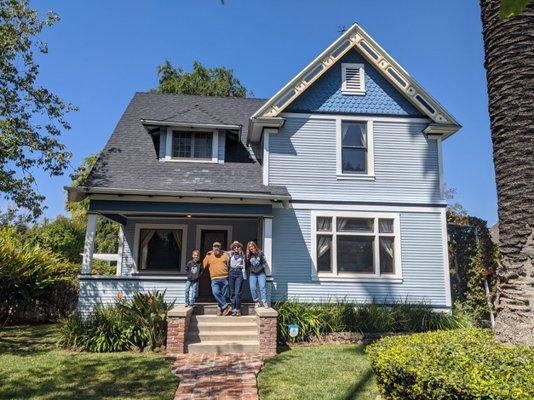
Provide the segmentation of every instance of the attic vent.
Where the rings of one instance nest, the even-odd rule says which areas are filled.
[[[363,64],[343,63],[342,66],[342,93],[348,95],[365,95],[365,83],[364,66]]]

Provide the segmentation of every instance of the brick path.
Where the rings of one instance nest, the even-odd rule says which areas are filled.
[[[263,360],[261,356],[252,354],[234,354],[221,355],[211,354],[182,354],[177,356],[171,370],[180,377],[180,383],[174,399],[179,400],[191,399],[200,400],[216,399],[225,400],[259,400],[256,380],[256,376],[263,365]]]

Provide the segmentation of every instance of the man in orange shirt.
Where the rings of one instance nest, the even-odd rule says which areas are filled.
[[[204,268],[209,271],[211,282],[212,293],[217,301],[219,309],[218,315],[228,315],[231,311],[231,306],[227,299],[228,299],[228,270],[229,258],[227,254],[221,250],[221,244],[218,242],[214,242],[212,246],[212,251],[208,252],[203,261]]]

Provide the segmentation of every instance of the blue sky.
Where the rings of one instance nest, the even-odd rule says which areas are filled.
[[[355,20],[454,116],[463,126],[462,130],[444,143],[444,169],[447,186],[457,188],[456,199],[473,214],[488,220],[491,225],[496,221],[496,195],[492,159],[480,19],[478,2],[461,0],[437,1],[421,0],[317,1],[226,0],[224,6],[217,0],[165,1],[55,1],[39,0],[31,3],[42,12],[52,10],[60,15],[62,22],[44,32],[41,38],[49,44],[49,54],[41,58],[41,82],[68,101],[78,106],[80,110],[68,116],[73,129],[64,135],[63,141],[73,153],[72,166],[77,166],[85,156],[101,150],[135,91],[146,91],[157,86],[156,67],[166,59],[188,71],[196,58],[208,66],[224,66],[234,69],[236,76],[258,97],[270,97],[335,39],[341,26],[350,26]],[[38,191],[47,196],[45,216],[53,217],[64,212],[64,186],[69,183],[68,175],[54,179],[38,172]]]

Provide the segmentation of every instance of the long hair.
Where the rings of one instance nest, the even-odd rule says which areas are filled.
[[[251,241],[250,240],[247,244],[246,251],[246,257],[249,261],[253,254],[249,248],[251,245],[254,246],[255,250],[255,252],[254,254],[259,254],[261,250],[260,249],[256,243],[257,242]]]

